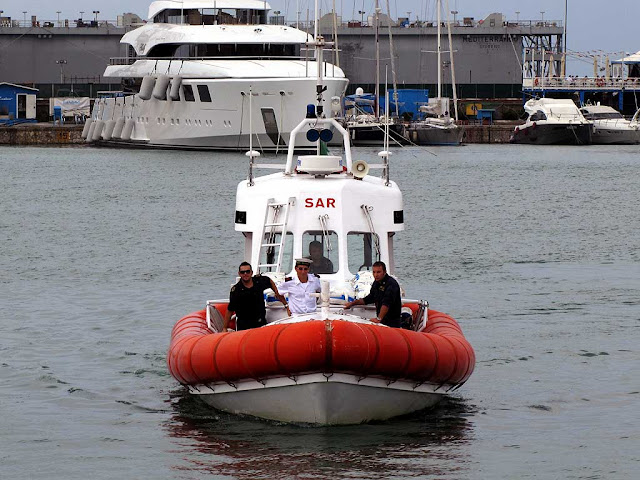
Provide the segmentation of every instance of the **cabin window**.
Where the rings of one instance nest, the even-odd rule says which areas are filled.
[[[286,234],[281,266],[281,271],[288,273],[293,270],[293,236],[291,232],[287,232]],[[261,249],[259,263],[262,264],[272,264],[277,262],[279,251],[278,252],[279,247],[275,246]],[[279,243],[282,235],[281,233],[277,233],[273,234],[265,233],[263,243]],[[265,267],[265,271],[275,271],[275,268]]]
[[[531,115],[530,120],[531,121],[537,121],[546,120],[547,118],[544,112],[543,112],[539,110],[535,113]]]
[[[183,84],[183,96],[185,101],[190,102],[195,102],[195,98],[192,86],[187,84]]]
[[[206,85],[197,85],[198,91],[200,97],[200,101],[203,102],[210,102],[212,101],[209,89],[210,88]]]
[[[364,233],[358,232],[351,232],[347,234],[348,264],[349,272],[356,273],[363,270],[371,270],[373,263],[380,260],[379,249],[379,239],[377,235],[368,232]]]
[[[310,258],[313,262],[310,268],[310,273],[325,274],[329,274],[337,272],[339,263],[338,250],[338,235],[333,231],[329,231],[324,233],[320,230],[316,231],[308,231],[303,234],[302,241],[302,246],[303,256]]]
[[[180,8],[178,9],[166,9],[156,15],[152,20],[156,23],[182,24],[199,25],[230,24],[266,24],[266,10],[244,9],[239,9],[205,8],[201,9],[187,8]],[[214,7],[216,2],[213,2]]]
[[[293,44],[230,44],[192,44],[178,48],[175,44],[172,48],[166,47],[161,50],[156,46],[149,55],[155,57],[159,56],[166,57],[185,57],[187,56],[191,58],[240,56],[245,57],[300,57],[300,46]]]

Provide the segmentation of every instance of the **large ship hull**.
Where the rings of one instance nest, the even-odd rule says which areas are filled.
[[[211,93],[211,102],[192,101],[151,98],[145,101],[138,95],[99,99],[94,106],[92,120],[99,125],[87,140],[115,146],[130,145],[161,148],[203,149],[247,151],[251,141],[253,149],[265,151],[286,151],[290,133],[297,124],[296,120],[315,99],[315,79],[310,78],[206,79],[185,79],[183,83],[192,84],[195,91],[197,86],[206,86]],[[346,78],[330,78],[325,80],[328,99],[343,95],[348,83]],[[116,128],[108,128],[110,122],[117,122],[119,117],[133,124],[129,132],[123,127],[124,134]],[[325,102],[325,112],[331,114],[330,100]]]

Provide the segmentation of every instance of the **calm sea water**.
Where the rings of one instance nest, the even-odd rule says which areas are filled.
[[[326,428],[306,428],[240,418],[210,410],[188,395],[168,374],[165,361],[171,327],[178,318],[203,306],[204,300],[226,295],[241,256],[242,241],[232,229],[235,186],[246,174],[246,156],[238,154],[0,147],[0,477],[10,479],[216,478],[387,479],[635,479],[640,463],[640,153],[639,147],[543,147],[478,145],[431,150],[395,150],[391,174],[404,191],[407,228],[397,239],[397,273],[409,295],[429,300],[432,307],[454,315],[477,351],[476,373],[453,398],[431,411],[372,425]],[[375,150],[359,150],[355,158],[367,158]]]

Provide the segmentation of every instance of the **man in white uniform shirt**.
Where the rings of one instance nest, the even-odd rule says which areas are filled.
[[[320,292],[321,287],[319,278],[308,272],[312,261],[307,258],[296,259],[296,264],[295,268],[297,276],[291,279],[286,281],[278,286],[279,292],[288,292],[288,301],[291,312],[295,314],[310,313],[316,311],[316,297],[309,294]]]

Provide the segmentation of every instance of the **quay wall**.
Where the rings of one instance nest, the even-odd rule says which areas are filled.
[[[485,144],[508,143],[511,135],[517,123],[482,125],[465,125],[464,128],[465,133],[464,136],[463,143],[474,144]]]
[[[81,137],[83,125],[57,126],[50,124],[42,123],[8,127],[0,127],[0,145],[23,146],[50,146],[73,145],[82,145],[86,142]],[[463,143],[507,143],[516,123],[484,125],[478,124],[464,125],[465,135]]]
[[[86,143],[81,137],[83,125],[61,126],[55,126],[51,124],[31,124],[18,126],[6,127],[0,126],[0,145],[25,146],[31,145],[48,146],[73,145]]]

